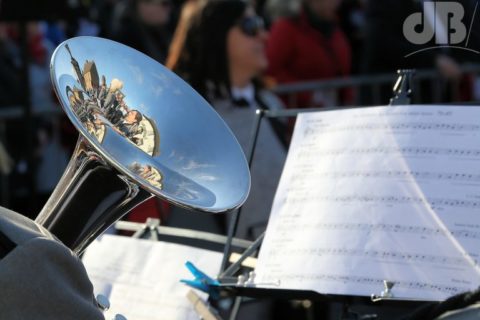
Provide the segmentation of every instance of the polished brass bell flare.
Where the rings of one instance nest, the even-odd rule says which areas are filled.
[[[183,207],[199,211],[221,213],[240,207],[246,199],[250,186],[250,177],[247,163],[240,146],[230,130],[210,105],[186,83],[160,64],[140,52],[113,41],[92,37],[80,37],[66,40],[54,52],[51,62],[51,76],[54,88],[64,110],[80,133],[76,149],[64,174],[49,200],[35,220],[48,229],[76,253],[80,253],[99,235],[134,207],[151,197],[156,196]]]

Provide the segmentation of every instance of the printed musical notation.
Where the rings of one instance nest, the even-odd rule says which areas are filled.
[[[384,147],[378,146],[380,147],[362,148],[353,148],[331,149],[304,149],[299,152],[297,158],[307,158],[346,155],[390,155],[388,154],[407,156],[445,156],[449,157],[453,156],[457,157],[474,158],[480,158],[480,149],[443,148],[425,147],[421,146],[417,147],[406,146],[401,148]]]
[[[333,125],[327,126],[323,125],[319,126],[315,129],[308,127],[303,130],[304,137],[314,134],[320,134],[337,132],[368,131],[384,131],[388,130],[395,131],[408,130],[435,131],[458,132],[467,132],[480,131],[480,125],[476,124],[448,123],[415,122],[378,123],[365,123],[355,123],[347,125]]]
[[[360,257],[379,260],[384,262],[391,261],[413,263],[421,262],[419,263],[439,264],[443,266],[468,266],[472,264],[472,260],[467,257],[462,257],[458,256],[452,257],[432,254],[378,250],[365,250],[346,248],[316,248],[290,248],[281,252],[277,251],[271,253],[272,257],[280,255],[285,255],[291,258],[295,258],[307,256],[315,257],[333,257],[337,256],[352,257]]]
[[[337,171],[306,173],[300,173],[293,178],[293,181],[305,181],[306,175],[310,176],[307,178],[319,180],[323,179],[360,178],[365,179],[369,178],[376,179],[411,179],[418,180],[416,179],[431,180],[448,181],[476,183],[480,183],[480,174],[466,173],[438,172],[401,171],[383,171]]]
[[[480,133],[480,108],[432,106],[402,106],[398,107],[383,107],[301,114],[298,118],[288,156],[273,205],[265,239],[260,253],[256,271],[259,282],[280,281],[283,287],[317,291],[321,293],[370,296],[383,290],[383,280],[394,281],[398,295],[408,299],[438,300],[480,286],[480,248],[477,244],[480,239],[480,188]]]
[[[352,231],[359,232],[363,232],[368,234],[379,233],[380,237],[382,232],[387,234],[398,233],[414,235],[432,236],[447,237],[452,236],[456,238],[462,238],[474,240],[480,240],[480,227],[478,227],[478,231],[470,230],[463,228],[452,229],[440,228],[435,228],[424,226],[413,225],[391,224],[381,223],[377,224],[361,223],[348,223],[344,222],[336,223],[331,223],[320,222],[316,223],[308,223],[295,225],[296,230],[299,230],[305,232],[312,230],[321,232],[331,230],[335,231],[348,232]],[[292,226],[286,225],[281,225],[276,228],[278,232],[288,232],[293,230]]]
[[[386,196],[364,195],[352,195],[330,196],[316,196],[313,198],[308,195],[302,197],[296,196],[287,198],[285,202],[289,204],[307,203],[314,202],[331,202],[343,204],[356,203],[394,204],[424,204],[430,206],[432,209],[442,207],[466,208],[471,209],[480,208],[480,201],[476,201],[460,199],[448,199],[436,198],[430,199],[418,197],[402,196]]]

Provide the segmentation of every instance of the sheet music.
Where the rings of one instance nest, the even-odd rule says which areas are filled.
[[[83,260],[90,278],[94,286],[95,294],[103,294],[109,298],[111,307],[105,319],[113,319],[114,314],[121,314],[130,320],[197,320],[198,318],[186,296],[190,288],[178,281],[182,279],[193,279],[193,277],[184,265],[187,260],[192,262],[208,275],[214,276],[218,273],[221,262],[222,255],[219,253],[176,244],[143,240],[127,237],[104,235],[92,244],[85,253]],[[203,298],[207,296],[197,291]]]
[[[477,288],[480,284],[480,271],[478,264],[480,251],[480,107],[416,106],[391,106],[299,114],[287,160],[274,201],[265,239],[261,249],[256,270],[258,283],[265,287],[279,281],[282,288],[315,290],[320,293],[369,296],[383,291],[383,280],[394,281],[393,293],[397,298],[441,300],[458,293]]]

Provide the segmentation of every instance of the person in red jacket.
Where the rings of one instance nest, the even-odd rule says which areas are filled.
[[[267,54],[269,61],[268,75],[274,78],[275,82],[279,84],[303,81],[329,79],[348,76],[351,68],[351,52],[346,37],[337,24],[336,12],[341,0],[303,0],[302,8],[298,16],[278,19],[271,27],[269,39],[267,43]],[[347,90],[339,91],[323,91],[302,93],[297,96],[295,105],[287,101],[288,107],[315,107],[344,105],[352,102],[351,92]]]

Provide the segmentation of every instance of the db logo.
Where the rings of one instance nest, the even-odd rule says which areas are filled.
[[[466,28],[462,21],[465,12],[463,7],[460,3],[454,2],[423,2],[424,11],[423,14],[419,12],[411,14],[405,21],[403,27],[403,32],[406,39],[415,44],[421,45],[431,41],[435,34],[436,30],[447,29],[447,38],[437,37],[436,44],[444,45],[447,44],[458,44],[465,40],[467,33]],[[423,27],[423,31],[421,33],[416,31],[417,26]],[[429,16],[433,15],[433,19]]]
[[[435,44],[438,46],[422,49],[421,51],[447,46],[472,51],[480,54],[480,52],[467,48],[470,31],[467,34],[467,27],[462,21],[465,14],[465,10],[461,3],[455,2],[441,1],[435,2],[426,0],[423,4],[423,12],[416,12],[407,17],[403,25],[403,33],[406,39],[410,42],[417,45],[423,45],[431,41],[435,36]],[[475,8],[470,25],[471,30],[478,3],[476,3]],[[465,46],[455,46],[466,40]]]

